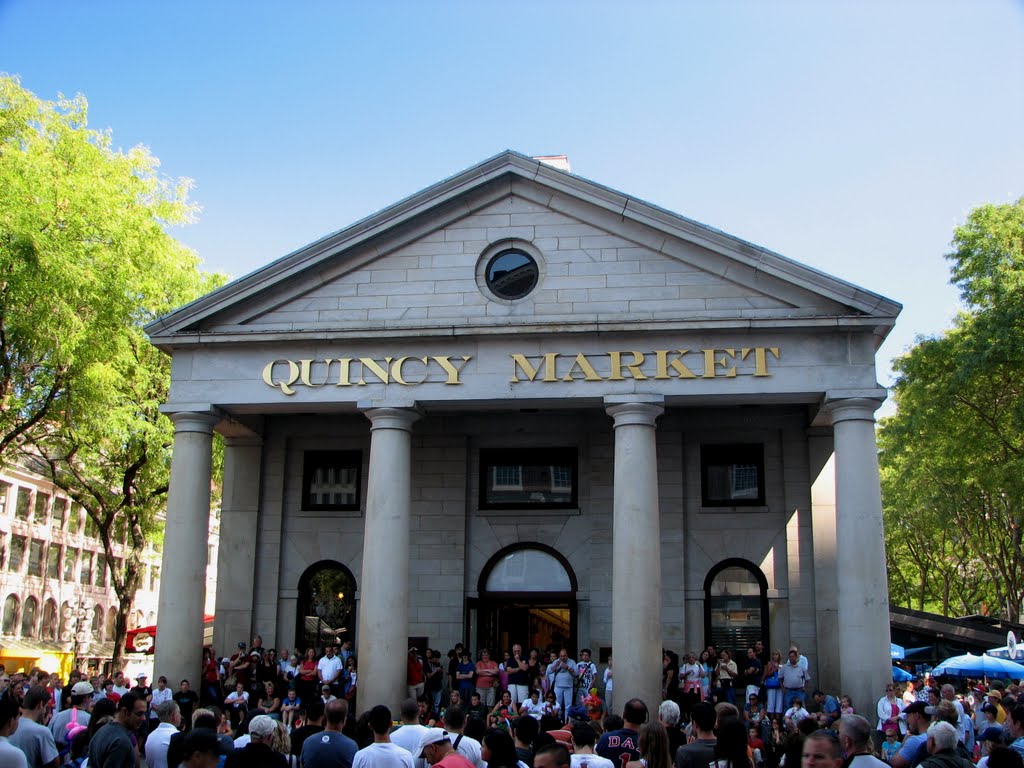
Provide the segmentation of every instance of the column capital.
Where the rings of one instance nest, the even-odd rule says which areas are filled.
[[[875,421],[874,413],[879,408],[886,398],[886,390],[870,390],[851,392],[828,392],[821,410],[829,416],[832,425],[845,421]]]
[[[381,429],[401,430],[411,433],[413,423],[421,418],[421,413],[413,407],[380,406],[364,408],[363,413],[371,422],[371,432]]]
[[[637,425],[654,427],[657,419],[664,411],[664,397],[660,395],[628,395],[622,396],[617,395],[604,397],[605,411],[614,418],[614,428],[627,425]]]
[[[200,433],[212,435],[215,427],[222,419],[218,413],[194,411],[177,411],[166,414],[175,425],[175,434],[186,433]]]

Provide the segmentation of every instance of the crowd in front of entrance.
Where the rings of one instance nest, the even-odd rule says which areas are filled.
[[[877,702],[864,703],[857,712],[848,697],[811,688],[807,661],[796,646],[769,654],[760,642],[737,654],[710,646],[700,654],[663,652],[661,701],[655,713],[640,699],[630,698],[616,712],[612,658],[602,671],[584,648],[574,660],[565,648],[529,649],[516,645],[496,658],[486,648],[472,654],[460,644],[447,653],[410,648],[405,660],[409,696],[396,714],[379,703],[358,701],[358,665],[349,642],[298,655],[266,648],[259,637],[227,658],[206,651],[198,691],[185,679],[173,691],[162,676],[152,688],[141,674],[132,686],[121,673],[87,680],[74,671],[67,683],[38,669],[29,674],[0,672],[0,768],[55,768],[62,765],[93,768],[214,768],[302,767],[307,768],[425,768],[707,768],[972,768],[1024,768],[1024,688],[996,683],[957,688],[929,679],[909,681],[904,690],[889,684]]]

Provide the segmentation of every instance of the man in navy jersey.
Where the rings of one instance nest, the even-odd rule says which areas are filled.
[[[633,698],[626,702],[623,711],[624,728],[602,734],[595,751],[599,756],[609,759],[617,766],[625,766],[627,762],[640,759],[641,755],[639,748],[639,730],[642,725],[647,722],[649,714],[646,704],[641,699]]]

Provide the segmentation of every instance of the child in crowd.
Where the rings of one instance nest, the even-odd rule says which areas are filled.
[[[882,758],[885,762],[890,763],[893,757],[903,745],[899,740],[899,732],[897,728],[887,727],[885,731],[885,738],[882,744]]]
[[[791,731],[796,729],[796,728],[802,720],[810,716],[809,711],[804,708],[802,699],[798,697],[793,700],[793,704],[784,714],[785,722],[787,730]]]

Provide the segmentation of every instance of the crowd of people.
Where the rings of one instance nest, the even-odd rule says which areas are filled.
[[[524,650],[519,644],[499,653],[456,646],[447,653],[410,647],[406,661],[408,697],[395,714],[379,702],[359,702],[358,667],[350,642],[297,654],[264,648],[260,637],[222,658],[207,648],[198,687],[183,679],[173,690],[162,676],[152,688],[144,674],[129,682],[120,671],[107,678],[73,672],[67,682],[42,670],[7,675],[0,667],[0,768],[83,766],[90,768],[265,768],[425,768],[428,764],[449,768],[795,768],[962,768],[1024,768],[1024,688],[999,683],[955,685],[927,678],[887,685],[879,700],[856,710],[848,696],[811,687],[807,660],[794,644],[784,656],[757,643],[739,653],[713,647],[681,657],[667,649],[662,658],[662,699],[655,712],[635,697],[614,710],[614,668],[610,657],[601,669],[584,648],[574,660],[566,647]]]

